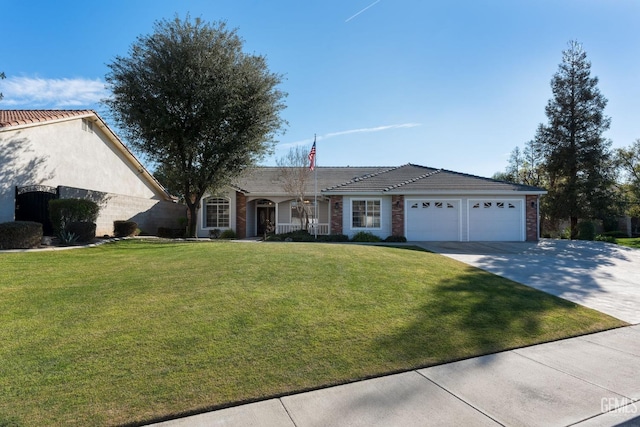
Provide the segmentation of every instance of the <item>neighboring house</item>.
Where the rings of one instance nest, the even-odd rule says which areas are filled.
[[[131,220],[137,222],[141,230],[156,234],[158,226],[177,228],[179,217],[185,217],[184,206],[176,204],[158,181],[153,177],[98,115],[92,110],[0,110],[0,222],[19,220],[33,220],[44,223],[46,235],[51,232],[51,226],[48,222],[48,200],[58,198],[86,198],[94,200],[102,206],[97,223],[96,235],[112,235],[114,220]]]
[[[508,183],[451,171],[409,164],[397,167],[317,167],[318,207],[314,212],[314,178],[309,179],[305,204],[313,219],[309,232],[321,234],[345,234],[351,237],[359,231],[370,232],[384,239],[391,235],[404,236],[410,241],[534,241],[539,239],[539,198],[547,192],[540,188]],[[222,194],[203,196],[198,225],[198,236],[206,238],[211,230],[232,228],[240,238],[263,235],[271,224],[275,233],[283,233],[302,228],[295,198],[283,191],[280,168],[274,167],[258,167]]]

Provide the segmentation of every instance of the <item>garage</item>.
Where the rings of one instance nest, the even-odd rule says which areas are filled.
[[[419,200],[407,200],[406,222],[407,226],[406,236],[409,241],[460,241],[461,219],[461,200],[425,199]]]
[[[473,199],[468,201],[468,223],[469,231],[468,235],[470,241],[525,241],[524,226],[524,222],[523,201],[518,199]]]

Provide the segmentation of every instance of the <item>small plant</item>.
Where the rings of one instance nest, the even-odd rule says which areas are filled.
[[[375,235],[370,232],[366,232],[362,231],[357,233],[356,233],[351,240],[354,242],[370,242],[374,243],[377,242],[381,242],[382,240],[381,238]]]
[[[96,235],[96,224],[92,222],[77,221],[77,222],[69,222],[65,228],[65,232],[71,232],[77,236],[77,241],[86,243],[93,241]]]
[[[402,243],[407,242],[407,240],[405,236],[394,235],[390,235],[383,241],[385,242],[398,243]]]
[[[220,235],[220,239],[234,239],[236,238],[236,234],[234,230],[230,229],[225,229]]]
[[[73,245],[78,240],[78,236],[74,233],[70,231],[67,231],[63,230],[58,234],[58,238],[61,244],[66,245]]]
[[[219,239],[221,235],[221,230],[216,228],[217,229],[214,229],[209,231],[209,238],[214,239]]]
[[[133,236],[137,234],[138,228],[138,224],[133,221],[115,220],[114,223],[114,233],[115,237],[124,237]]]
[[[605,242],[610,243],[617,243],[616,241],[616,237],[610,235],[606,235],[598,234],[600,235],[596,235],[594,240],[597,241]]]

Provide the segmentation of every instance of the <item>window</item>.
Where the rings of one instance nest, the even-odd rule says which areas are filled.
[[[302,203],[295,201],[291,201],[291,223],[303,225],[305,220],[305,214],[309,224],[310,223],[317,222],[317,216],[314,208],[315,206],[313,201],[306,201]]]
[[[352,228],[380,228],[381,224],[381,200],[352,200]]]
[[[230,226],[230,213],[229,215],[230,207],[229,202],[227,199],[216,197],[210,197],[205,199],[204,208],[204,221],[203,228],[222,228]]]

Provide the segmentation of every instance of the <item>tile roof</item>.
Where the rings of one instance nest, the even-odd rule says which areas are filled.
[[[516,184],[440,169],[411,164],[396,167],[317,167],[318,191],[323,193],[340,194],[374,193],[381,194],[396,194],[440,192],[454,192],[458,193],[466,191],[475,192],[545,192],[540,188]],[[238,181],[236,186],[238,190],[246,194],[267,195],[285,195],[282,185],[280,170],[278,167],[258,167]],[[315,183],[311,172],[306,187],[307,194],[313,194]]]
[[[38,123],[91,114],[95,114],[94,110],[0,110],[0,128],[36,123]]]

